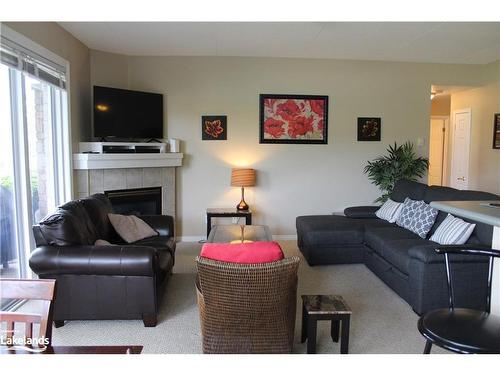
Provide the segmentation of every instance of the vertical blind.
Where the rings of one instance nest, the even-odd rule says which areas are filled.
[[[62,89],[66,89],[66,71],[65,67],[45,58],[26,48],[14,42],[3,36],[1,36],[0,45],[0,62],[12,68],[19,70],[35,77],[43,81]]]

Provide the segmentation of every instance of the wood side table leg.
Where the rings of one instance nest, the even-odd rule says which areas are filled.
[[[211,223],[212,217],[211,215],[207,215],[207,239],[208,239],[211,229]]]
[[[302,308],[302,318],[301,337],[301,343],[303,343],[306,341],[307,337],[307,312],[304,306]]]
[[[317,324],[317,319],[313,316],[309,315],[307,319],[307,354],[315,354],[316,352],[316,346]]]
[[[341,354],[348,354],[349,340],[350,320],[350,316],[347,316],[342,319],[341,336],[341,346],[340,350]]]
[[[334,343],[339,341],[339,332],[340,324],[339,320],[333,319],[331,323],[331,337]]]

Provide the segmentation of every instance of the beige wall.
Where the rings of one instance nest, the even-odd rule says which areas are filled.
[[[469,189],[480,190],[486,190],[495,193],[500,194],[500,150],[492,148],[494,113],[500,113],[500,61],[493,64],[489,64],[484,70],[486,79],[489,83],[474,89],[459,92],[451,94],[451,112],[462,109],[470,108],[472,117],[470,149],[469,176]],[[452,131],[454,126],[451,126],[450,139],[453,137]],[[451,151],[451,141],[449,147]]]
[[[469,99],[460,100],[460,95],[451,100],[453,108],[467,105],[473,108],[473,114],[481,113],[479,120],[473,117],[473,124],[479,123],[481,131],[473,136],[471,164],[476,168],[475,188],[498,192],[498,151],[491,149],[492,111],[497,110],[500,87],[499,73],[500,63],[487,66],[372,62],[295,59],[202,57],[132,57],[92,51],[55,23],[10,23],[8,26],[68,60],[71,65],[71,112],[73,141],[90,140],[91,136],[91,85],[96,84],[153,91],[165,94],[166,115],[165,136],[179,138],[186,156],[184,166],[178,170],[178,233],[187,236],[203,235],[205,227],[204,212],[206,207],[233,206],[239,201],[239,190],[229,186],[230,167],[235,166],[252,166],[258,170],[258,185],[247,192],[247,201],[255,211],[255,222],[269,224],[274,234],[293,235],[295,217],[304,214],[327,213],[340,210],[349,205],[370,204],[380,193],[370,184],[362,171],[367,161],[383,153],[390,143],[425,140],[417,152],[427,156],[430,112],[429,94],[431,84],[480,86]],[[258,140],[258,97],[259,93],[321,94],[330,96],[329,145],[259,145]],[[201,118],[202,114],[226,114],[228,118],[228,141],[201,141]],[[382,116],[382,142],[356,142],[356,120],[358,116]]]
[[[90,51],[86,46],[56,23],[52,22],[6,22],[5,25],[18,32],[70,62],[70,91],[71,99],[70,104],[71,116],[72,134],[73,144],[90,137]]]
[[[178,230],[184,236],[203,235],[205,228],[204,213],[206,207],[234,206],[239,200],[239,189],[229,187],[230,168],[234,166],[251,166],[258,170],[258,182],[256,187],[247,189],[247,201],[256,212],[255,222],[268,224],[274,234],[290,235],[295,233],[295,216],[309,214],[327,214],[350,205],[369,204],[379,195],[378,189],[370,184],[363,172],[366,162],[384,153],[389,143],[424,140],[424,145],[418,149],[419,154],[428,155],[428,145],[431,84],[450,85],[478,85],[486,79],[482,66],[294,59],[201,57],[149,57],[123,56],[91,51],[91,70],[92,84],[101,84],[164,93],[166,106],[166,137],[182,139],[182,151],[186,153],[185,165],[178,170]],[[329,145],[259,145],[259,119],[258,96],[262,93],[312,94],[330,95]],[[226,114],[228,118],[228,141],[201,141],[201,117],[205,114]],[[356,142],[356,120],[358,116],[382,116],[382,142]]]
[[[440,96],[436,96],[431,102],[431,115],[434,116],[450,116],[451,99],[450,95],[442,95]]]

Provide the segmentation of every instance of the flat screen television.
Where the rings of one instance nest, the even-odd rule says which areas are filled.
[[[148,139],[163,138],[163,95],[159,94],[105,87],[98,86],[94,86],[93,96],[94,98],[94,136],[99,138],[112,137],[128,139]]]

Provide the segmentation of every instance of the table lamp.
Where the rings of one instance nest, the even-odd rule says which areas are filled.
[[[250,210],[248,205],[244,199],[244,188],[246,187],[255,186],[255,170],[248,168],[242,168],[238,169],[234,168],[236,169],[232,169],[231,178],[231,186],[236,187],[241,187],[241,200],[237,206],[236,205],[237,210],[244,211]]]

